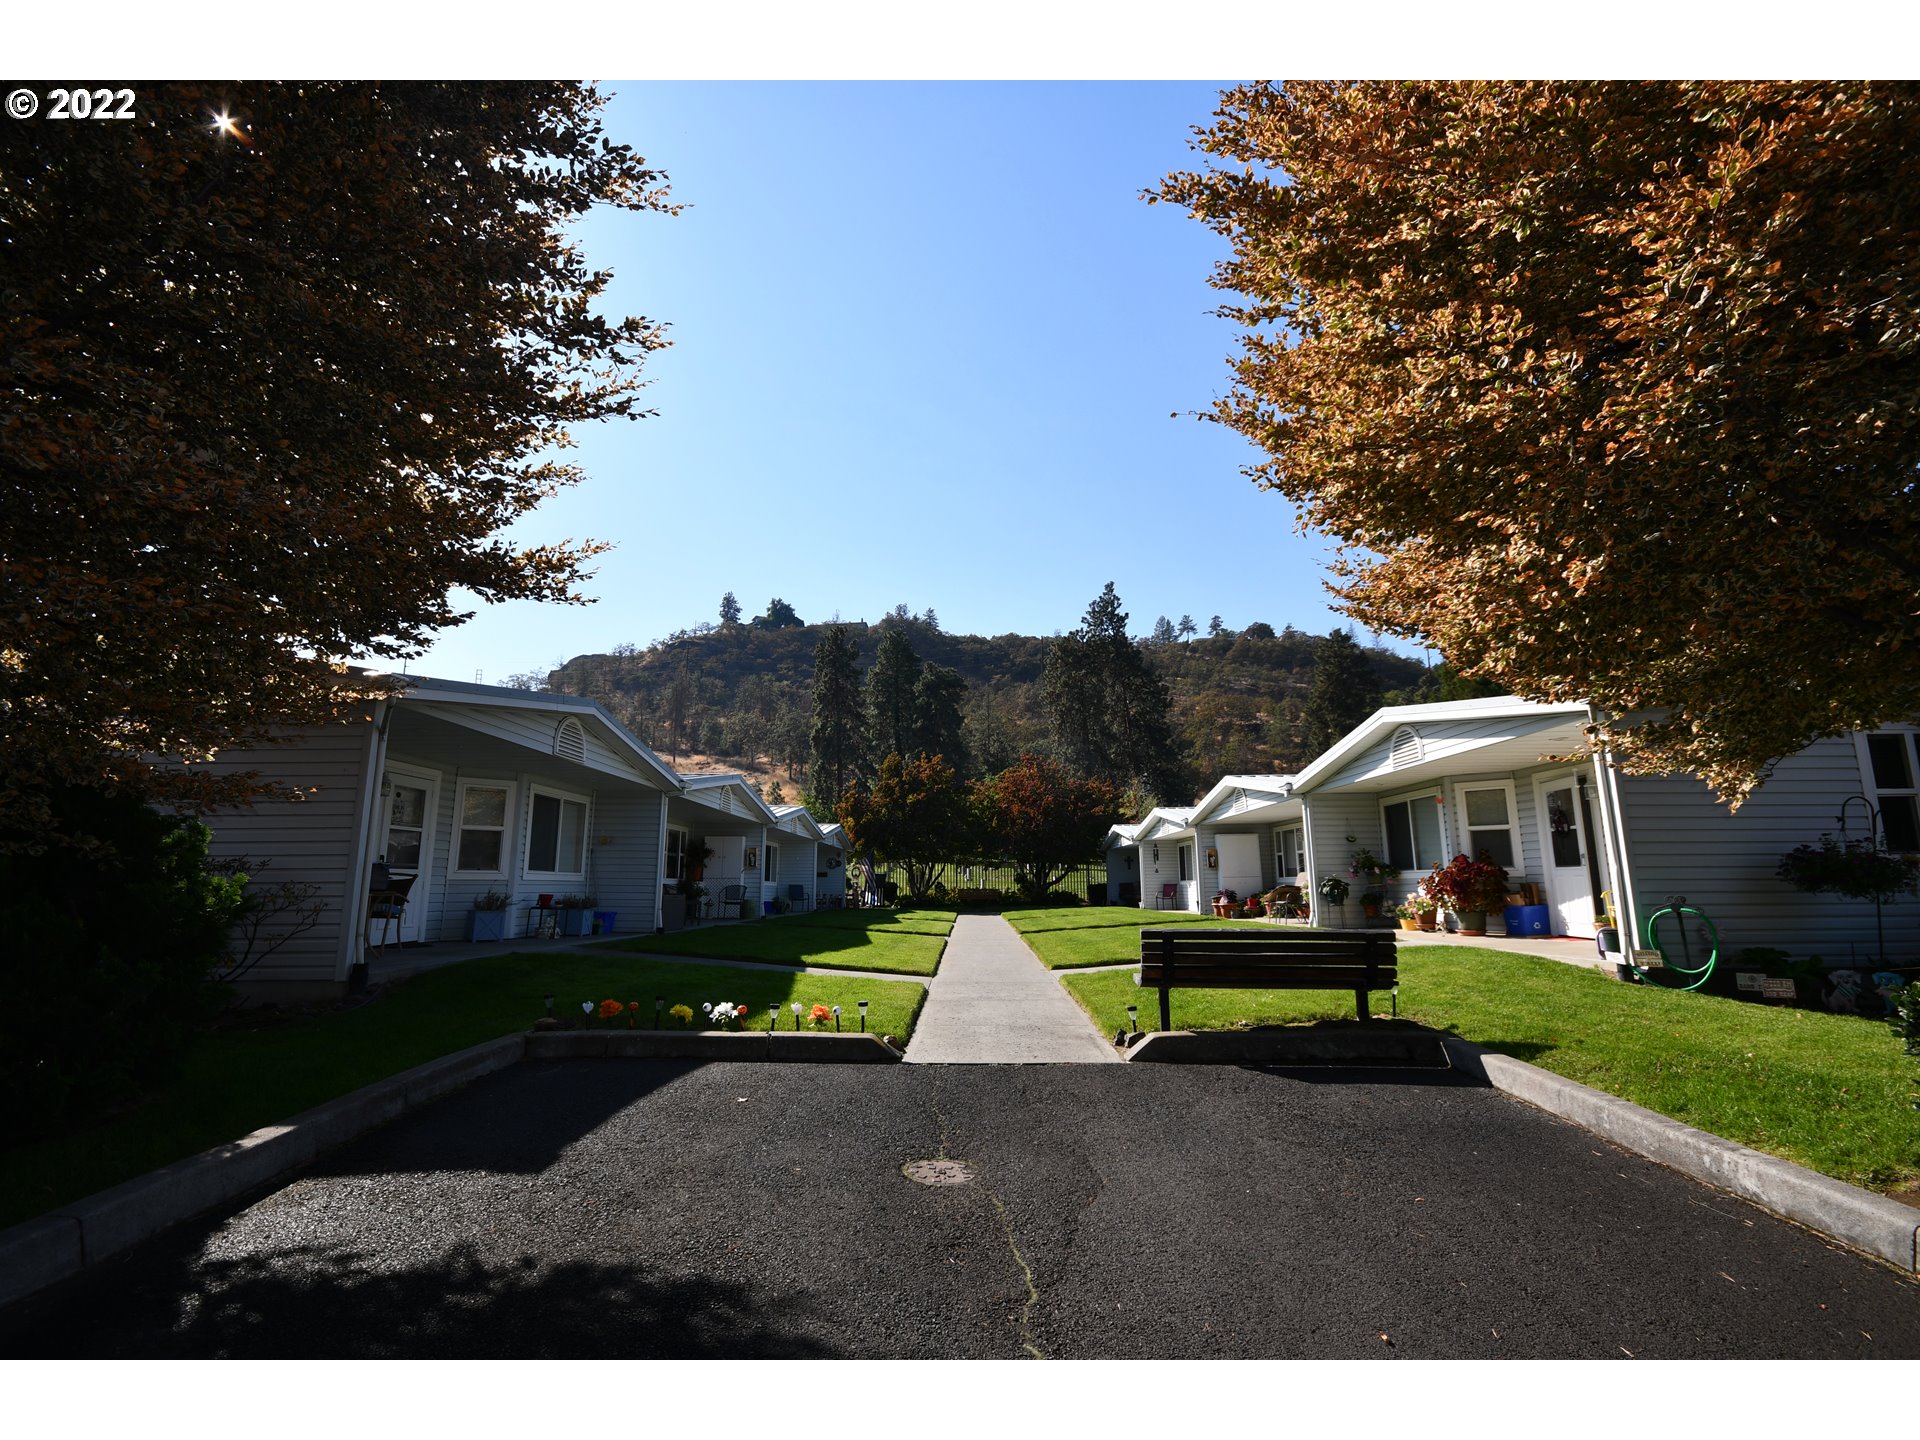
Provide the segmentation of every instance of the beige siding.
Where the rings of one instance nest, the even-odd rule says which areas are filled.
[[[214,768],[224,771],[257,770],[267,779],[312,791],[298,801],[262,800],[249,807],[220,811],[206,818],[213,835],[209,850],[214,858],[242,857],[271,865],[252,871],[261,883],[297,882],[318,886],[317,897],[325,907],[319,925],[286,943],[245,979],[250,988],[343,984],[359,947],[350,931],[364,879],[354,869],[365,822],[367,775],[374,732],[370,722],[303,731],[287,745],[223,753]]]

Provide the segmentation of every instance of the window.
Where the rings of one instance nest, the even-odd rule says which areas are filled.
[[[665,880],[674,883],[685,878],[685,857],[688,845],[688,830],[669,826],[667,832]]]
[[[1304,868],[1304,827],[1295,825],[1277,828],[1274,833],[1277,883],[1292,883]]]
[[[764,847],[763,881],[771,883],[777,879],[779,868],[778,858],[779,850],[778,845],[769,844]]]
[[[1508,782],[1493,785],[1461,786],[1458,791],[1464,835],[1464,851],[1470,858],[1478,859],[1483,852],[1496,864],[1511,870],[1517,867],[1518,853],[1513,826],[1514,804],[1512,787]]]
[[[584,800],[536,790],[531,795],[527,866],[528,873],[583,875],[587,806]]]
[[[1386,858],[1390,865],[1404,872],[1426,871],[1436,864],[1444,864],[1452,857],[1447,854],[1437,793],[1430,792],[1382,805],[1382,824],[1386,839]]]
[[[499,874],[504,872],[504,840],[507,823],[509,787],[503,784],[463,782],[459,788],[457,804],[458,826],[454,867],[457,871]]]
[[[1193,852],[1190,846],[1183,844],[1176,847],[1178,852],[1179,862],[1179,877],[1182,882],[1193,880]]]
[[[1872,798],[1879,813],[1885,848],[1897,852],[1920,852],[1920,794],[1916,790],[1916,776],[1920,774],[1915,752],[1916,736],[1909,731],[1868,735],[1865,742],[1874,793]],[[1855,814],[1848,817],[1850,827],[1856,817],[1865,822],[1856,807]]]

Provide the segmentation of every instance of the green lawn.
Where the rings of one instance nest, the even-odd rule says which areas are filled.
[[[1620,1097],[1704,1130],[1859,1185],[1883,1190],[1920,1173],[1920,1113],[1913,1108],[1920,1072],[1881,1024],[1854,1018],[1621,984],[1599,973],[1531,956],[1475,948],[1407,945],[1400,948],[1400,1014]],[[1173,991],[1172,1018],[1176,1028],[1222,1028],[1352,1017],[1350,992]],[[1124,1026],[1127,1003],[1140,1005],[1142,1029],[1157,1025],[1157,992],[1137,988],[1131,971],[1065,977],[1063,983],[1106,1035]]]
[[[9,1225],[200,1151],[445,1054],[527,1028],[544,1013],[544,995],[554,994],[557,1013],[577,1014],[582,1001],[639,1000],[648,1018],[656,995],[699,1011],[701,1002],[741,1002],[749,1007],[749,1028],[766,1028],[768,1004],[778,1002],[789,1027],[788,1003],[841,1005],[846,1029],[858,1030],[857,1000],[870,1000],[868,1031],[907,1041],[925,995],[924,985],[905,981],[792,974],[647,960],[611,951],[487,955],[395,983],[371,1003],[354,1010],[215,1035],[196,1051],[181,1077],[128,1114],[0,1155],[0,1226]]]
[[[654,935],[610,942],[606,949],[689,956],[751,960],[798,966],[809,965],[915,975],[933,975],[953,924],[953,915],[940,912],[872,909],[818,912],[732,925],[690,928],[668,935]]]
[[[1003,918],[1024,935],[1037,932],[1183,923],[1213,919],[1211,914],[1204,916],[1185,911],[1145,911],[1133,906],[1091,906],[1087,907],[1059,907],[1004,911]]]
[[[1045,928],[1023,931],[1023,938],[1050,970],[1118,964],[1137,964],[1140,958],[1139,932],[1143,927],[1138,910],[1112,910],[1107,913],[1133,916],[1130,922],[1103,920],[1084,926],[1068,928]],[[1180,922],[1222,928],[1261,928],[1271,933],[1286,934],[1263,921],[1225,921],[1184,913]]]

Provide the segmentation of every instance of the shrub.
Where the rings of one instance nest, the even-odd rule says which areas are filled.
[[[167,1073],[225,1002],[227,991],[212,978],[227,959],[231,926],[242,910],[245,878],[210,873],[205,857],[209,831],[195,821],[160,815],[132,797],[72,787],[55,796],[58,833],[81,840],[85,848],[0,853],[0,934],[6,935],[8,1002],[0,1014],[0,1083],[8,1135],[21,1138],[48,1131],[138,1093],[138,1088]],[[0,840],[18,848],[37,837],[9,834]]]
[[[1880,851],[1869,838],[1840,843],[1831,834],[1823,834],[1818,845],[1802,844],[1781,858],[1775,875],[1804,891],[1837,893],[1850,898],[1888,903],[1905,894],[1920,893],[1920,861],[1913,856]]]

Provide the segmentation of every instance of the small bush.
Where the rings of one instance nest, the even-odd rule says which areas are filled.
[[[0,1009],[0,1083],[8,1135],[26,1139],[138,1094],[139,1087],[168,1072],[225,1001],[226,992],[212,977],[226,963],[231,926],[244,905],[245,878],[210,873],[205,859],[209,831],[197,822],[158,814],[133,797],[73,788],[55,798],[60,833],[85,839],[86,849],[50,849],[41,854],[0,853],[0,933],[6,936],[8,1003]],[[0,838],[18,847],[35,837],[10,835]]]

